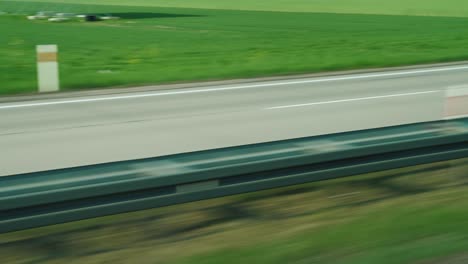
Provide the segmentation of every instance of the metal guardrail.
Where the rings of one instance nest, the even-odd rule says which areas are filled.
[[[242,193],[360,174],[459,158],[468,157],[468,118],[455,120],[424,123],[280,141],[137,160],[118,162],[11,176],[0,178],[0,233],[8,232],[114,214],[140,210]]]

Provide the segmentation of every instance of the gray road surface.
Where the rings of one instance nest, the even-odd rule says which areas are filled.
[[[207,149],[331,133],[443,119],[444,115],[444,88],[468,84],[468,66],[459,66],[316,78],[264,82],[186,89],[46,100],[0,104],[0,176],[44,170],[163,155]]]

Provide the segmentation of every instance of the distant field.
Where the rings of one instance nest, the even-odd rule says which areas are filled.
[[[418,15],[443,16],[468,16],[468,1],[462,0],[395,0],[391,1],[385,0],[254,0],[237,0],[233,1],[229,0],[102,0],[98,1],[90,0],[32,0],[36,2],[50,2],[91,4],[114,5],[145,6],[168,7],[212,9],[258,10],[273,11],[304,12],[319,12],[342,13],[377,14]]]
[[[59,44],[59,56],[62,87],[68,89],[126,86],[192,81],[267,76],[337,70],[451,61],[468,59],[468,18],[309,13],[294,13],[204,9],[101,5],[1,1],[0,9],[9,13],[0,17],[0,94],[23,93],[33,92],[36,88],[35,44]],[[24,14],[31,14],[40,10],[82,13],[110,13],[122,17],[122,20],[93,23],[86,23],[77,21],[55,24],[44,21],[27,21]],[[134,4],[151,3],[155,5],[164,1],[115,1],[106,2]],[[445,1],[444,6],[465,12],[455,1]],[[248,1],[238,1],[238,5],[255,9]],[[271,6],[286,6],[279,1],[273,1]],[[182,1],[169,1],[175,5]],[[210,3],[206,0],[199,3]]]

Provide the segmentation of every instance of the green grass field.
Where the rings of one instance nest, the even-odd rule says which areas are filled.
[[[380,0],[278,0],[238,0],[234,1],[222,0],[103,0],[99,1],[87,0],[29,0],[36,2],[76,3],[87,4],[117,5],[138,6],[169,7],[188,8],[211,9],[254,10],[261,11],[296,12],[317,12],[340,13],[375,14],[410,15],[453,16],[468,16],[468,2],[463,0],[396,0],[392,1]]]
[[[103,87],[119,87],[137,85],[280,75],[325,71],[452,61],[468,59],[468,17],[454,17],[468,15],[467,3],[460,1],[444,1],[444,9],[434,1],[406,1],[407,5],[398,2],[372,1],[386,4],[368,4],[371,0],[335,1],[313,1],[297,0],[290,4],[283,1],[177,1],[147,0],[131,1],[117,0],[99,1],[110,5],[79,4],[71,2],[92,3],[97,1],[55,1],[68,3],[52,3],[17,1],[0,1],[0,9],[11,14],[0,15],[0,94],[26,93],[35,92],[36,85],[35,44],[58,44],[62,86],[63,90]],[[122,17],[122,20],[87,23],[77,21],[55,24],[44,21],[27,21],[24,15],[14,15],[10,13],[33,13],[39,10],[53,10],[78,13],[84,12],[109,13]],[[320,13],[265,12],[260,11],[216,10],[212,8],[249,9],[351,13],[405,14],[402,16]],[[406,16],[409,14],[428,14],[441,16]],[[191,8],[161,7],[166,5],[182,6]],[[406,5],[406,11],[400,9]]]
[[[244,263],[267,264],[299,263],[342,264],[465,264],[468,258],[468,159],[414,167],[252,193],[100,218],[0,235],[0,259],[7,264],[26,263],[88,263],[137,263],[142,264],[165,263],[195,264]]]

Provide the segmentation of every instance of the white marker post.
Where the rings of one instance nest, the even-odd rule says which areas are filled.
[[[58,50],[56,45],[37,45],[38,79],[39,92],[52,92],[59,91],[59,78],[57,56],[57,50]]]
[[[446,99],[445,112],[445,119],[454,119],[459,118],[468,117],[468,84],[463,86],[458,86],[450,87],[446,89],[446,96],[445,101]]]

